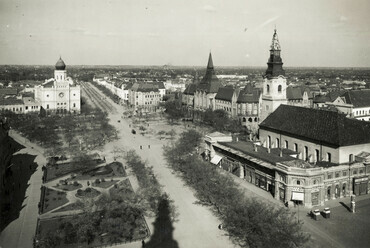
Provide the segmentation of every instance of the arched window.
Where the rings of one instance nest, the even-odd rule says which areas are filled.
[[[251,122],[252,122],[252,118],[249,118],[248,121]]]
[[[280,142],[279,138],[276,138],[276,148],[280,148]]]
[[[353,154],[350,154],[349,157],[349,162],[352,163],[353,161]]]
[[[267,145],[268,148],[271,148],[271,136],[268,136]]]
[[[246,118],[244,116],[242,120],[244,122],[246,122]]]
[[[271,86],[267,85],[267,93],[271,92],[270,91],[270,87]]]
[[[282,90],[282,86],[280,84],[278,87],[278,91],[280,94]]]

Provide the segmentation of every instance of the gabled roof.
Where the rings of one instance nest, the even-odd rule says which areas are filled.
[[[325,95],[319,95],[315,96],[314,100],[312,101],[315,103],[319,103],[332,102],[337,99],[338,96],[342,96],[346,91],[333,91],[329,92]]]
[[[188,85],[184,91],[183,94],[188,95],[194,95],[195,90],[196,92],[197,84],[193,83],[192,83]]]
[[[165,89],[164,83],[162,82],[158,82],[157,84],[159,89]]]
[[[303,98],[304,92],[307,92],[308,98],[311,99],[312,99],[312,95],[311,90],[307,87],[287,87],[286,91],[286,95],[288,100],[302,100]]]
[[[157,92],[159,91],[158,89],[158,85],[156,84],[144,83],[138,84],[140,83],[135,83],[131,88],[132,91],[143,92],[149,92],[154,91],[152,92]]]
[[[230,102],[232,101],[233,94],[234,96],[235,89],[234,89],[230,87],[220,87],[218,90],[217,95],[216,93],[215,99],[227,101],[231,101]]]
[[[367,90],[352,90],[347,92],[343,94],[343,97],[345,97],[346,103],[351,104],[356,108],[357,107],[370,107],[370,89],[365,89]]]
[[[23,101],[14,97],[10,97],[8,98],[4,98],[0,100],[0,104],[3,105],[22,105],[24,104]]]
[[[2,95],[6,96],[4,95],[16,95],[18,94],[18,90],[15,88],[1,88],[0,91],[0,96]]]
[[[328,144],[336,147],[370,143],[370,123],[353,119],[346,118],[345,114],[329,111],[300,107],[285,105],[280,105],[277,109],[266,118],[260,125],[260,129],[270,130],[287,135],[291,135],[318,143]]]
[[[260,99],[261,91],[261,90],[256,88],[254,89],[246,89],[241,91],[238,97],[237,102],[238,103],[258,103]]]

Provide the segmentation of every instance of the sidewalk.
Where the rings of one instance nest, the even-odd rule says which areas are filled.
[[[28,153],[26,154],[36,155],[35,161],[38,165],[37,169],[31,177],[29,181],[29,186],[26,191],[25,198],[23,204],[23,208],[20,213],[19,218],[15,220],[6,227],[0,235],[0,247],[10,247],[14,248],[19,247],[23,248],[32,247],[33,237],[36,231],[37,220],[38,216],[38,205],[40,198],[40,190],[42,183],[42,172],[41,167],[46,164],[46,160],[42,153],[43,149],[37,145],[32,143],[14,131],[9,132],[9,134],[13,139],[25,147],[25,148],[17,152],[16,154]]]

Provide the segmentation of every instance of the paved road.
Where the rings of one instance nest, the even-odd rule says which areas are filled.
[[[43,149],[35,144],[31,143],[13,131],[9,134],[13,139],[24,146],[26,147],[15,154],[20,154],[25,153],[38,156],[34,159],[38,166],[37,169],[31,177],[28,183],[30,184],[26,192],[23,204],[24,208],[21,210],[19,218],[15,220],[4,229],[0,235],[0,247],[8,248],[25,248],[32,247],[32,242],[36,229],[38,213],[38,203],[40,199],[40,188],[42,184],[42,166],[46,164],[46,160],[43,154]]]
[[[196,247],[209,248],[219,248],[235,247],[225,234],[217,228],[220,222],[213,214],[211,210],[206,207],[195,204],[196,200],[193,190],[185,186],[183,181],[179,177],[175,176],[167,166],[162,154],[162,146],[167,142],[164,140],[160,140],[136,134],[132,134],[129,125],[129,120],[121,118],[120,113],[124,111],[123,107],[116,104],[107,98],[106,101],[110,102],[110,104],[114,106],[118,113],[109,115],[110,123],[116,127],[119,132],[119,140],[108,144],[103,151],[113,151],[115,147],[130,149],[135,149],[138,154],[152,166],[154,171],[157,176],[159,181],[163,186],[163,190],[173,199],[179,215],[178,221],[173,224],[174,228],[173,238],[181,248],[192,248]],[[106,154],[106,158],[111,159],[114,153],[110,152]],[[133,247],[137,244],[124,245],[121,247]],[[143,150],[139,149],[142,144]],[[97,97],[94,101],[99,101]],[[150,144],[150,150],[148,147]],[[147,223],[150,225],[153,223]]]

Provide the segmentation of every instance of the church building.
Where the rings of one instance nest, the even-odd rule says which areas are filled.
[[[270,56],[267,64],[268,66],[264,78],[262,100],[261,117],[260,121],[263,121],[265,118],[282,104],[287,104],[287,94],[286,92],[287,84],[285,76],[285,72],[283,68],[283,64],[282,59],[280,55],[281,50],[276,29],[275,29],[272,40],[272,43],[270,49]]]
[[[69,113],[80,113],[81,109],[81,93],[80,86],[75,84],[71,78],[67,77],[66,66],[63,60],[60,58],[55,65],[54,78],[47,80],[41,85],[35,86],[35,100],[40,102],[43,109],[48,113],[64,114]]]

